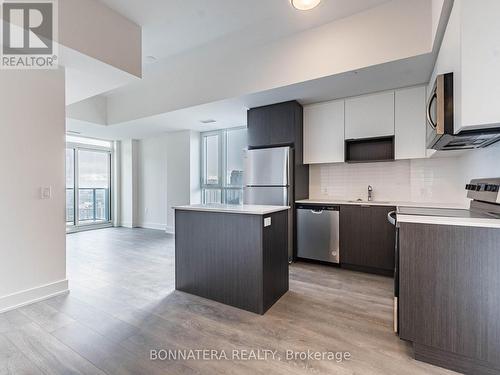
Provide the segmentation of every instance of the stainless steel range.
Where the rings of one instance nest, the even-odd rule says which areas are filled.
[[[397,215],[407,215],[430,216],[450,218],[495,219],[500,219],[500,178],[486,178],[484,179],[473,179],[465,188],[467,191],[467,197],[471,199],[469,209],[448,209],[419,207],[398,207]]]

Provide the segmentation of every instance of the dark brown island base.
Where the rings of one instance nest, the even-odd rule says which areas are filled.
[[[175,207],[175,275],[176,289],[181,291],[199,296],[259,314],[264,314],[289,289],[288,256],[288,206],[226,205],[195,205]]]

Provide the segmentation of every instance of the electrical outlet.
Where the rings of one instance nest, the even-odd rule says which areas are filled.
[[[264,227],[268,227],[271,226],[271,217],[268,217],[264,218]]]

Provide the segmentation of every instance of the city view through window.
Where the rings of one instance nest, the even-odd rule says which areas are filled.
[[[111,155],[109,151],[93,150],[74,148],[66,148],[66,221],[68,226],[102,223],[110,221],[110,199]]]
[[[247,128],[236,128],[210,132],[202,134],[202,198],[204,203],[216,203],[239,204],[243,204],[243,186],[244,152],[247,144],[246,140],[247,134]]]

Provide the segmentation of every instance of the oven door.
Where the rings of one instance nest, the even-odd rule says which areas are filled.
[[[400,333],[399,332],[399,300],[398,302],[399,294],[399,231],[397,221],[397,213],[398,212],[394,211],[389,212],[387,217],[389,222],[395,227],[395,242],[394,246],[395,252],[395,259],[394,282],[394,289],[393,312],[393,329],[396,334]]]

